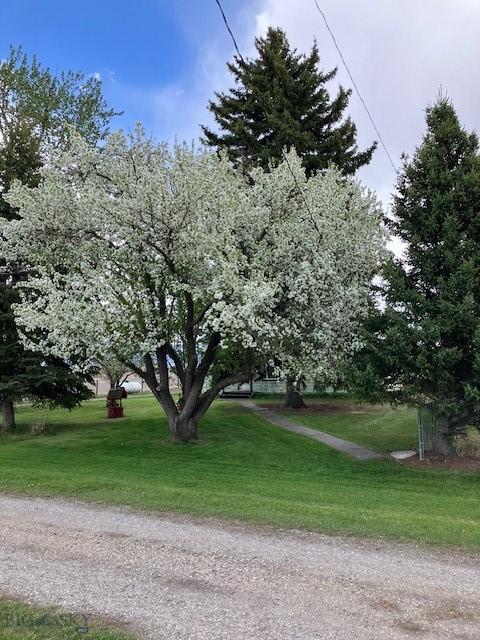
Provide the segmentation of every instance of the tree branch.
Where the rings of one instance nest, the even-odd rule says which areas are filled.
[[[121,359],[116,353],[115,356],[120,362],[122,362],[133,372],[148,383],[147,380],[147,376],[145,371],[144,371],[139,367],[135,365],[132,361],[126,360]]]
[[[155,394],[158,385],[155,370],[152,359],[151,355],[148,353],[144,355],[144,359],[146,371],[146,375],[145,379],[147,383],[154,393]]]
[[[245,382],[249,382],[251,375],[250,371],[246,371],[228,376],[214,385],[207,391],[201,395],[198,403],[198,407],[195,413],[198,420],[204,415],[220,391],[221,391],[226,387],[232,384]]]
[[[158,368],[159,380],[158,387],[157,385],[154,394],[161,399],[160,400],[169,420],[173,420],[178,414],[178,410],[170,392],[169,383],[167,357],[167,350],[166,345],[163,345],[156,349],[156,355]]]
[[[190,293],[186,292],[184,294],[186,306],[185,334],[186,342],[187,366],[185,374],[185,381],[184,392],[185,396],[188,396],[192,387],[197,366],[197,361],[196,345],[194,329],[194,305],[192,297]]]
[[[200,363],[197,368],[197,374],[205,376],[213,362],[215,358],[215,354],[217,349],[220,342],[220,333],[213,333],[211,337],[206,350]]]
[[[173,360],[175,366],[175,370],[176,374],[180,380],[183,389],[185,381],[185,370],[182,362],[180,356],[171,344],[167,344],[166,347],[167,351],[167,355]]]
[[[206,314],[212,306],[213,305],[213,301],[209,302],[194,320],[193,324],[196,325],[200,324],[204,318]]]

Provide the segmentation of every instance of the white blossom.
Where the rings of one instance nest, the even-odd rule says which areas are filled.
[[[379,205],[373,195],[332,168],[307,180],[298,157],[291,151],[286,162],[268,173],[257,169],[247,179],[223,157],[179,146],[172,150],[146,139],[140,127],[129,137],[116,132],[101,149],[92,147],[77,136],[68,152],[52,154],[39,187],[31,189],[16,182],[6,199],[20,211],[21,219],[1,222],[1,252],[7,259],[31,265],[34,273],[21,287],[21,302],[14,307],[17,321],[26,345],[89,365],[108,351],[127,361],[137,354],[155,354],[160,347],[182,344],[177,350],[181,358],[187,353],[188,301],[193,302],[193,332],[198,356],[215,334],[220,344],[239,344],[277,362],[283,371],[301,371],[326,378],[334,376],[339,362],[357,347],[356,324],[366,307],[368,287],[382,257],[384,242]],[[40,330],[42,339],[32,343],[27,336]]]

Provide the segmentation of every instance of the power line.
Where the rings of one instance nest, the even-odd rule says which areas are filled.
[[[244,59],[240,51],[234,35],[231,29],[229,24],[222,6],[219,0],[215,0],[216,3],[219,9],[226,27],[233,42],[237,54],[243,63],[245,64]]]
[[[398,173],[398,170],[377,127],[364,99],[361,94],[340,48],[333,32],[327,20],[325,13],[320,7],[317,0],[314,0],[314,4],[322,17],[326,27],[330,35],[354,88],[366,112],[391,165],[395,173]]]
[[[304,193],[300,186],[293,170],[290,164],[288,157],[282,148],[281,154],[291,174],[296,187],[303,200],[304,203],[318,234],[322,235],[311,210],[310,209]],[[246,67],[246,62],[238,46],[236,39],[228,21],[220,0],[215,0],[218,7],[227,30],[233,43],[237,54],[242,64]],[[255,93],[268,121],[271,123],[271,116],[265,106],[263,98],[255,88],[251,86],[252,93]]]

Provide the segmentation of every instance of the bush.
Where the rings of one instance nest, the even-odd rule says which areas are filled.
[[[480,433],[477,429],[472,427],[473,428],[468,429],[466,435],[462,436],[458,436],[455,440],[455,450],[458,455],[471,458],[480,459]]]
[[[34,423],[30,424],[28,430],[30,434],[35,436],[46,435],[53,433],[53,426],[49,424],[44,420]]]

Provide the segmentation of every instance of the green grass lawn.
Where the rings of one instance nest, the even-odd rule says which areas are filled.
[[[416,414],[415,409],[404,407],[392,409],[388,406],[374,406],[356,403],[342,397],[310,398],[306,397],[307,405],[321,403],[332,404],[340,407],[345,406],[348,413],[329,413],[280,410],[280,413],[303,425],[340,437],[381,452],[388,452],[396,450],[418,449],[418,440]],[[264,397],[258,401],[265,403]]]
[[[57,609],[49,608],[30,607],[15,601],[0,599],[0,640],[77,640],[84,637],[90,640],[133,640],[133,636],[115,630],[94,620],[87,616],[66,613]]]
[[[259,417],[231,402],[218,401],[201,422],[201,441],[194,445],[172,445],[169,441],[166,420],[152,396],[136,396],[125,401],[126,418],[117,420],[106,420],[104,400],[93,400],[71,413],[59,410],[44,415],[55,428],[54,435],[6,437],[0,440],[0,490],[47,496],[62,495],[111,504],[123,504],[142,509],[172,511],[323,531],[411,540],[470,548],[480,548],[480,480],[477,474],[414,470],[388,460],[358,462],[318,443],[268,425]],[[19,424],[39,421],[39,414],[30,406],[18,410]],[[362,413],[347,419],[364,421]]]

